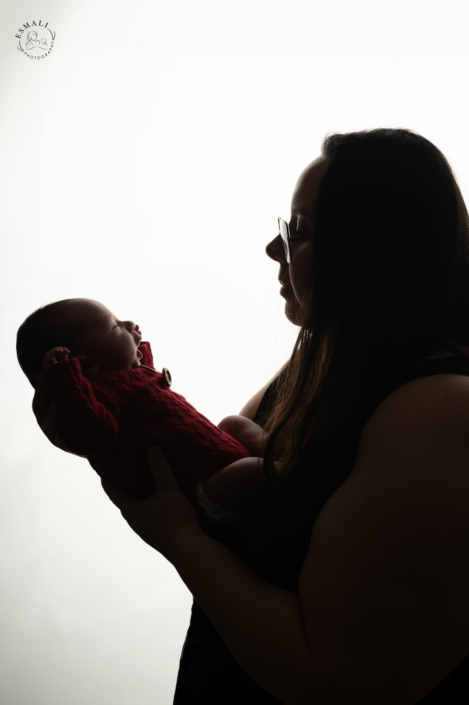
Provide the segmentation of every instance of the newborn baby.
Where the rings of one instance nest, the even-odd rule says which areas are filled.
[[[52,442],[67,451],[86,458],[97,473],[130,494],[143,499],[155,491],[155,487],[147,462],[147,452],[152,445],[158,445],[166,456],[181,489],[197,508],[202,505],[213,521],[230,521],[237,518],[236,503],[253,484],[253,461],[246,461],[252,454],[257,456],[264,436],[263,428],[242,416],[229,416],[216,426],[189,404],[183,396],[171,390],[171,377],[168,370],[155,371],[150,342],[143,342],[139,327],[131,321],[120,321],[101,303],[86,299],[66,299],[39,309],[26,319],[17,333],[17,354],[20,365],[36,391],[34,409],[41,427]],[[52,393],[55,404],[55,429],[51,423]],[[235,437],[243,439],[243,446]],[[225,509],[218,505],[221,500]]]

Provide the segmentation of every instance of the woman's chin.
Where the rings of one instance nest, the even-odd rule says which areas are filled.
[[[299,313],[298,306],[296,299],[292,303],[291,299],[287,299],[285,303],[285,308],[284,310],[286,318],[292,323],[297,326],[301,326],[300,317]]]

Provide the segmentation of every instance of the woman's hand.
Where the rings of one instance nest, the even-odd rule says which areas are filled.
[[[190,502],[180,489],[166,458],[158,446],[152,446],[147,454],[148,463],[154,479],[156,490],[151,496],[144,500],[136,499],[116,488],[111,482],[102,480],[103,489],[111,500],[120,510],[122,515],[129,525],[145,542],[164,556],[168,561],[172,562],[173,550],[190,535],[198,533],[205,536],[195,510]]]

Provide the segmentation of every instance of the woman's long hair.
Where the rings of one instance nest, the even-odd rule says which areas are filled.
[[[311,508],[314,476],[330,472],[321,462],[330,462],[334,454],[348,447],[349,454],[338,455],[339,470],[336,478],[330,478],[329,494],[342,483],[353,467],[359,433],[373,410],[395,388],[401,375],[429,353],[448,348],[459,354],[455,344],[469,344],[469,216],[451,167],[443,154],[430,141],[410,130],[388,128],[325,136],[321,153],[331,161],[318,190],[309,291],[298,336],[288,365],[278,382],[275,399],[264,425],[268,435],[263,453],[265,478],[262,491],[263,501],[250,518],[248,535],[251,545],[268,554],[268,546],[275,546],[273,560],[281,563],[281,553],[272,537],[273,529],[284,538],[285,552],[291,551],[292,540],[303,529],[308,541],[315,515]],[[274,444],[280,438],[286,446],[278,468],[274,465]],[[305,498],[304,511],[297,504]],[[324,501],[317,497],[319,511]]]

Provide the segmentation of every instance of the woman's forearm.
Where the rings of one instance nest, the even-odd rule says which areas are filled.
[[[233,657],[252,679],[285,705],[304,705],[312,703],[313,664],[306,637],[298,595],[265,582],[249,569],[227,547],[202,533],[192,536],[188,536],[185,542],[173,547],[173,554],[170,559],[184,582],[217,630]]]
[[[249,458],[241,458],[205,480],[204,487],[204,491],[207,498],[210,502],[229,510],[240,511],[246,502],[251,496],[255,486],[256,480],[262,476],[262,460],[257,458],[247,457]]]

